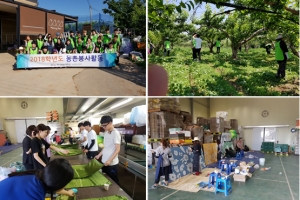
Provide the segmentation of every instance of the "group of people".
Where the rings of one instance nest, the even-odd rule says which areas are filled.
[[[26,135],[23,141],[23,164],[27,171],[20,172],[16,172],[9,174],[9,178],[0,181],[0,186],[1,190],[0,195],[0,199],[16,200],[17,199],[30,199],[35,200],[45,199],[46,194],[50,194],[52,198],[56,192],[56,194],[71,196],[75,195],[73,190],[64,190],[65,186],[74,178],[74,171],[70,163],[66,159],[58,158],[50,160],[50,156],[46,150],[49,149],[67,154],[70,152],[52,145],[46,142],[46,138],[50,132],[50,127],[43,124],[29,126],[26,131]],[[118,154],[120,150],[121,136],[119,132],[113,127],[112,118],[109,116],[103,116],[100,121],[101,125],[105,129],[104,140],[104,147],[101,152],[98,152],[97,136],[95,132],[91,127],[91,123],[87,121],[83,123],[79,123],[78,126],[83,136],[83,138],[80,143],[84,153],[86,153],[89,159],[100,159],[104,166],[101,170],[119,185],[118,174]]]
[[[157,187],[160,181],[160,176],[165,176],[165,181],[161,182],[161,185],[166,186],[168,185],[169,179],[169,175],[173,173],[172,170],[171,160],[172,156],[171,150],[169,146],[168,141],[164,138],[162,138],[160,142],[160,146],[156,149],[151,151],[157,159],[158,158],[157,168],[157,172],[155,176],[155,180],[154,184],[149,188],[152,189],[157,189]],[[193,152],[193,175],[200,175],[201,173],[200,161],[201,151],[201,145],[198,137],[195,137],[193,141],[193,145],[189,146],[189,151]]]
[[[59,54],[94,53],[115,53],[119,54],[122,40],[121,35],[117,29],[115,29],[113,34],[110,34],[110,30],[106,29],[105,34],[99,33],[95,30],[90,31],[92,32],[88,35],[87,31],[83,30],[82,34],[78,30],[75,35],[72,30],[67,37],[62,33],[57,33],[55,38],[52,38],[51,34],[46,34],[44,38],[41,33],[36,40],[31,40],[31,37],[28,35],[24,41],[24,46],[19,47],[18,54]]]

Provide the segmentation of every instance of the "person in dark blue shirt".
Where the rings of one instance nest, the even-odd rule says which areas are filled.
[[[44,169],[40,170],[33,170],[22,172],[17,172],[9,174],[9,178],[7,178],[0,182],[0,186],[1,190],[0,195],[0,199],[11,200],[44,200],[46,193],[51,193],[51,197],[55,193],[70,196],[74,196],[73,190],[66,191],[64,188],[73,178],[74,174],[74,170],[68,161],[64,159],[54,159],[48,163]]]

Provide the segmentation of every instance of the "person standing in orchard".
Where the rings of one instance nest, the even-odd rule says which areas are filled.
[[[164,55],[170,56],[168,55],[170,55],[171,43],[168,37],[166,37],[166,39],[164,43]]]
[[[275,58],[279,65],[279,69],[278,67],[276,78],[280,78],[284,79],[285,77],[285,71],[286,67],[287,59],[289,59],[288,51],[286,43],[284,42],[282,34],[279,34],[276,39],[275,48]]]
[[[217,52],[219,55],[220,51],[221,42],[219,37],[216,42]]]

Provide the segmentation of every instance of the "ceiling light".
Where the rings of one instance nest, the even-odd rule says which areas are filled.
[[[127,103],[133,100],[133,98],[129,98],[125,100],[110,107],[110,109],[112,109],[118,107]]]

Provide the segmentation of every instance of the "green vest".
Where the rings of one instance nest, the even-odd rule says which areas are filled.
[[[95,44],[97,41],[98,37],[99,36],[95,35],[93,37],[92,35],[92,40]]]
[[[86,37],[83,37],[83,44],[86,45],[87,43],[88,36],[84,36]]]
[[[87,47],[87,52],[90,53],[91,53],[91,52],[93,49],[93,45],[89,45],[88,49]]]
[[[120,44],[121,43],[121,39],[120,34],[117,34],[118,38],[117,40]],[[114,34],[112,34],[112,40],[114,38]]]
[[[31,40],[27,42],[27,46],[26,50],[28,53],[29,50],[32,46],[32,41]]]
[[[48,53],[44,53],[43,50],[41,54],[49,54],[49,51],[46,52]]]
[[[75,48],[74,42],[72,38],[70,36],[67,38],[71,41],[72,47],[73,48]]]
[[[171,45],[170,41],[165,41],[165,47],[166,49],[170,49]]]
[[[100,48],[103,46],[101,42],[100,44],[97,42],[93,43],[96,44],[94,45]]]
[[[220,47],[220,41],[218,39],[216,42],[216,47]]]
[[[196,41],[193,37],[192,41],[193,47],[196,47]]]
[[[113,47],[117,52],[119,45],[120,47],[120,44],[118,40],[116,43],[113,43]]]
[[[30,48],[30,53],[31,55],[35,55],[38,54],[38,50],[39,51],[37,47],[33,50],[34,49]]]
[[[42,49],[44,42],[45,41],[41,40],[37,39],[37,45],[39,49]]]
[[[113,49],[106,49],[106,53],[116,53],[116,51],[113,47]]]
[[[77,47],[77,51],[78,53],[82,51],[82,47],[83,43],[82,41],[80,44],[78,42]]]
[[[103,37],[103,42],[104,44],[108,44],[111,40],[111,37],[108,37],[112,35],[110,34],[104,34]]]
[[[284,54],[281,48],[280,47],[280,41],[277,41],[275,44],[275,58],[277,61],[281,61],[284,60]]]
[[[53,39],[53,40],[56,45],[58,39],[56,38]]]

